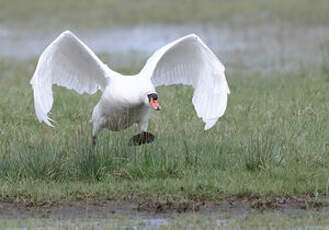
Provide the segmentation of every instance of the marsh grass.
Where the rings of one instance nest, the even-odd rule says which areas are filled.
[[[90,198],[123,199],[157,198],[166,199],[217,199],[234,195],[249,195],[326,194],[328,190],[329,141],[329,99],[328,82],[320,69],[301,74],[297,72],[279,76],[264,76],[258,73],[251,76],[243,76],[238,73],[230,73],[228,79],[232,93],[229,97],[229,103],[225,116],[221,118],[214,128],[207,132],[203,131],[203,124],[197,117],[191,104],[192,88],[180,86],[164,87],[158,90],[163,108],[161,112],[153,112],[150,121],[150,132],[156,135],[156,140],[151,144],[135,147],[127,146],[129,138],[137,133],[137,128],[133,127],[121,132],[111,132],[105,129],[100,135],[96,146],[92,147],[90,134],[91,128],[89,122],[92,110],[101,95],[80,95],[59,87],[54,87],[55,101],[51,117],[57,121],[54,129],[38,122],[34,113],[31,87],[28,82],[34,70],[35,60],[27,61],[1,61],[0,92],[0,179],[0,199],[5,200],[12,199],[37,202],[47,200]]]
[[[285,147],[279,142],[273,141],[272,135],[254,134],[250,138],[246,145],[242,145],[244,150],[242,153],[243,159],[245,163],[246,168],[251,171],[258,170],[265,170],[272,165],[275,165],[274,160],[279,167],[283,159],[282,153],[282,149]]]

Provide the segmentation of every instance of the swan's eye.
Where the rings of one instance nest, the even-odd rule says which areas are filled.
[[[154,101],[155,100],[158,100],[158,95],[156,93],[152,93],[147,95],[149,99],[150,101],[152,97]]]

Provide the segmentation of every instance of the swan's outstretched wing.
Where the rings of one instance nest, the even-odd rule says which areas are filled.
[[[230,92],[224,73],[225,69],[223,65],[208,47],[202,41],[197,35],[193,34],[181,38],[163,47],[155,52],[148,60],[142,71],[146,76],[150,76],[154,86],[178,84],[192,85],[195,89],[192,101],[198,116],[206,123],[205,130],[210,129],[225,112],[227,104],[227,96]]]
[[[31,80],[32,87],[34,92],[34,105],[36,114],[40,122],[44,121],[47,125],[52,126],[50,122],[51,120],[47,115],[51,109],[53,104],[53,100],[52,85],[54,84],[74,90],[81,94],[85,92],[91,94],[95,93],[99,89],[103,90],[106,86],[107,82],[106,71],[106,67],[89,48],[70,31],[64,32],[46,48],[40,57],[34,74]]]

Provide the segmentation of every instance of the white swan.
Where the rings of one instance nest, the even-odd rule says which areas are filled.
[[[210,129],[225,112],[227,103],[227,96],[230,92],[224,72],[225,68],[215,55],[201,40],[196,34],[190,34],[170,43],[156,51],[147,61],[144,67],[136,76],[124,76],[112,70],[106,65],[81,41],[71,31],[65,31],[47,47],[40,57],[34,74],[31,80],[32,87],[34,92],[34,106],[38,120],[52,127],[51,120],[47,115],[52,108],[53,102],[52,85],[54,84],[75,90],[80,94],[84,93],[93,94],[99,89],[103,92],[100,100],[93,110],[92,117],[93,130],[92,131],[93,141],[95,145],[97,135],[102,128],[108,128],[115,131],[127,128],[136,122],[139,126],[140,134],[133,137],[133,144],[140,144],[153,141],[154,136],[147,132],[149,115],[152,107],[157,110],[161,110],[155,88],[162,85],[183,84],[192,86],[195,88],[192,101],[198,116],[205,122],[205,130]]]

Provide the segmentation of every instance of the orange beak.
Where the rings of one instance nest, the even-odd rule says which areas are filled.
[[[162,109],[161,108],[159,104],[158,100],[154,100],[152,97],[150,100],[150,103],[153,109],[158,110]]]

